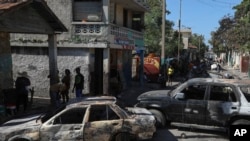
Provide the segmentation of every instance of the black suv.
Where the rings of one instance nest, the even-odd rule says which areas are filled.
[[[220,127],[229,127],[229,125],[240,125],[238,124],[250,125],[250,80],[223,79],[203,78],[195,78],[191,79],[180,85],[174,90],[159,90],[146,92],[137,97],[138,103],[135,105],[138,107],[143,107],[149,109],[155,116],[157,120],[157,127],[165,126],[165,125],[171,122],[178,122],[190,124],[207,125],[215,126]]]

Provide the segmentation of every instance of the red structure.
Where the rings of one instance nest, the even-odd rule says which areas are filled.
[[[144,58],[144,73],[147,75],[148,79],[154,82],[156,82],[158,78],[160,71],[160,57],[158,57],[153,54],[149,54],[148,56]]]

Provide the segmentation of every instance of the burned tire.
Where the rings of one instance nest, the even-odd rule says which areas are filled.
[[[149,110],[154,116],[156,120],[156,127],[158,128],[162,128],[166,126],[166,120],[163,114],[163,113],[158,110],[153,109],[149,109]]]
[[[116,135],[114,141],[130,141],[131,139],[130,140],[130,135],[127,133],[120,133]]]

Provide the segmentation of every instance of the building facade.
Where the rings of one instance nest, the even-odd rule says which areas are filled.
[[[143,31],[144,13],[149,10],[145,0],[60,0],[45,0],[50,8],[66,27],[69,31],[57,36],[57,68],[59,72],[59,76],[62,77],[65,69],[70,69],[72,77],[72,85],[74,80],[74,69],[80,66],[83,74],[85,78],[84,91],[85,94],[101,95],[107,94],[111,94],[114,89],[110,86],[110,82],[114,76],[122,86],[123,89],[129,86],[132,79],[131,78],[132,50],[144,50]],[[14,79],[17,77],[17,73],[23,71],[27,71],[30,76],[31,82],[36,91],[35,95],[44,96],[48,96],[49,80],[47,77],[49,74],[49,60],[47,43],[48,37],[40,34],[15,34],[11,34],[10,40],[12,50],[13,72]]]
[[[12,58],[12,49],[10,45],[10,34],[13,33],[34,34],[38,34],[43,35],[47,37],[47,48],[49,48],[49,58],[47,63],[49,63],[51,68],[47,68],[51,74],[56,74],[56,71],[53,71],[53,67],[56,67],[55,56],[56,42],[55,42],[57,35],[63,32],[67,32],[66,28],[63,24],[55,15],[50,9],[44,1],[36,0],[5,0],[0,2],[0,61],[0,102],[3,102],[3,89],[12,89],[14,86],[13,72],[12,65],[13,67]],[[49,80],[53,83],[53,79]]]

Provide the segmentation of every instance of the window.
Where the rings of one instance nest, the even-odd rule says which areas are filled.
[[[86,108],[73,108],[75,109],[71,109],[63,113],[55,119],[53,124],[80,124],[84,121],[83,120],[86,110]]]
[[[185,99],[189,99],[202,100],[204,99],[204,97],[206,90],[206,85],[196,84],[195,85],[191,85],[187,87],[183,90],[182,89],[181,93],[184,93],[185,97]]]
[[[248,86],[246,87],[240,87],[240,89],[244,95],[248,102],[250,102],[250,87]]]
[[[91,122],[92,121],[97,121],[110,120],[119,119],[119,115],[118,117],[117,114],[107,105],[95,105],[91,106],[89,121]]]
[[[142,31],[143,25],[143,18],[142,20],[143,15],[141,14],[133,14],[132,21],[132,29],[139,31]]]
[[[211,86],[210,100],[217,101],[225,101],[223,102],[231,101],[235,102],[236,100],[236,98],[232,88],[228,86]]]
[[[102,0],[74,0],[73,7],[73,21],[77,21],[94,22],[98,22],[102,21],[102,15],[103,11],[102,9],[103,3],[102,5]]]

